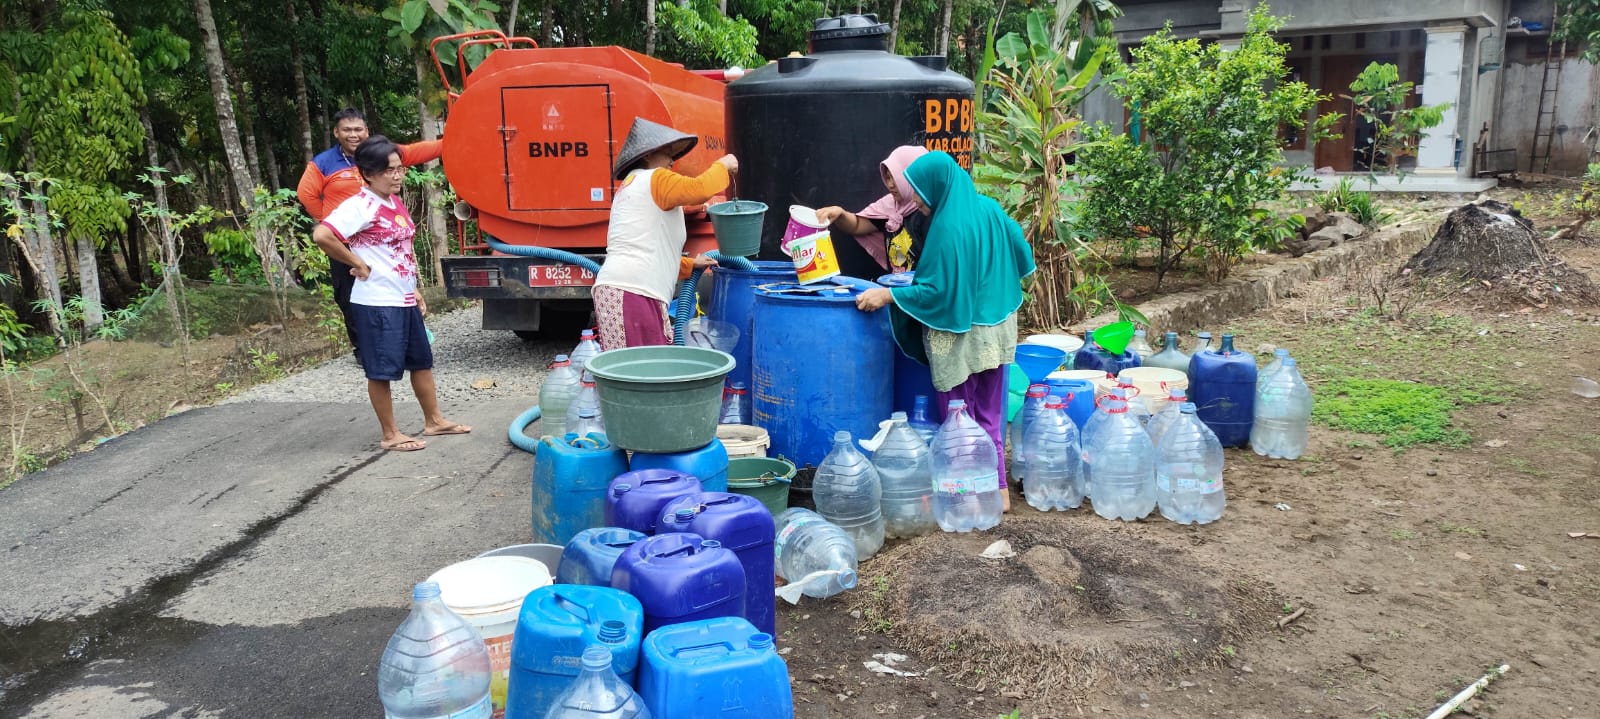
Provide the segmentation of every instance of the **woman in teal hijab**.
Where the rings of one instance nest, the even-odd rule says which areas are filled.
[[[1035,271],[1034,257],[1020,227],[995,201],[978,193],[969,175],[945,152],[932,152],[914,161],[904,172],[923,213],[932,215],[926,243],[911,286],[871,289],[858,296],[857,305],[861,311],[874,311],[889,305],[896,344],[909,356],[931,366],[938,410],[942,413],[951,400],[964,400],[975,420],[988,432],[999,450],[999,487],[1006,488],[1003,443],[1007,389],[1006,366],[1013,361],[1017,332],[1016,312],[1023,300],[1021,281]],[[1009,509],[1009,493],[1003,493],[1005,507]]]

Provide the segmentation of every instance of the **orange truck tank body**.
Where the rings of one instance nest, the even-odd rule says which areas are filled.
[[[636,116],[700,136],[697,146],[674,166],[680,173],[697,174],[725,153],[723,100],[725,84],[621,47],[530,48],[508,47],[494,50],[467,77],[448,114],[442,157],[445,173],[460,199],[476,209],[480,230],[506,243],[572,250],[599,250],[604,247],[611,200],[617,184],[611,178],[612,164]],[[712,235],[702,212],[690,212],[690,251],[710,249]]]

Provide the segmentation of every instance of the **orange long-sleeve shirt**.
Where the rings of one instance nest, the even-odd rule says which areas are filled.
[[[667,170],[659,170],[651,176],[651,194],[656,205],[663,210],[670,210],[676,207],[704,204],[729,186],[730,178],[726,168],[721,162],[716,162],[699,176],[690,177]],[[692,258],[684,257],[679,260],[678,280],[689,279],[693,269]]]
[[[314,220],[320,221],[345,200],[359,193],[365,184],[351,158],[344,154],[340,146],[336,145],[316,156],[306,167],[297,187],[297,197]],[[423,164],[439,158],[442,150],[442,139],[398,146],[402,164],[409,166]]]

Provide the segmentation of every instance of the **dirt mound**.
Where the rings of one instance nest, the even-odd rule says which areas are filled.
[[[1462,291],[1498,295],[1506,299],[1542,306],[1554,302],[1589,305],[1600,303],[1600,288],[1584,273],[1571,267],[1544,246],[1533,224],[1510,205],[1492,199],[1459,207],[1450,213],[1430,243],[1410,259],[1403,270],[1418,277],[1445,277],[1469,281],[1482,287],[1469,286]]]
[[[979,535],[932,533],[886,551],[862,568],[864,591],[855,592],[853,602],[871,627],[883,629],[904,648],[940,665],[949,677],[983,691],[997,680],[1007,681],[1006,691],[1045,701],[1076,695],[1109,677],[1127,679],[1217,663],[1246,636],[1270,628],[1281,604],[1263,583],[1198,564],[1193,556],[1108,529],[1103,523],[1056,517],[1009,517],[996,529]],[[993,561],[976,556],[1000,538],[1009,541],[1018,556]]]

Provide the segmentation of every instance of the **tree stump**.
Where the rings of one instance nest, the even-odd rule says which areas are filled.
[[[1533,224],[1507,203],[1485,200],[1460,207],[1450,213],[1430,243],[1407,262],[1403,270],[1414,277],[1446,277],[1473,281],[1487,289],[1541,306],[1551,302],[1594,304],[1600,301],[1600,290],[1586,274],[1569,266],[1544,246]]]

